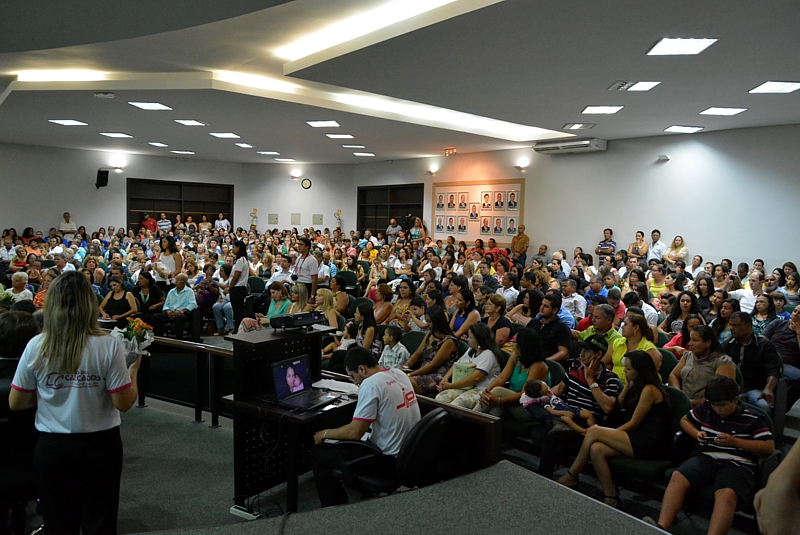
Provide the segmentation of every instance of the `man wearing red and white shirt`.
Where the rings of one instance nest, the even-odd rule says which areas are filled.
[[[420,411],[413,387],[406,374],[396,369],[383,369],[370,350],[357,346],[349,350],[345,359],[345,367],[348,374],[359,387],[358,401],[352,421],[346,425],[336,429],[327,429],[317,432],[314,437],[315,444],[321,444],[312,452],[311,462],[322,507],[347,503],[347,495],[339,480],[332,475],[331,470],[349,461],[345,452],[333,444],[322,442],[340,440],[361,440],[371,428],[368,440],[382,451],[381,468],[391,472],[394,468],[403,440],[420,419]]]

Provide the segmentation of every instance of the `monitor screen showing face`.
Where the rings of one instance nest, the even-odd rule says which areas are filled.
[[[307,355],[303,355],[294,358],[274,363],[273,366],[273,375],[277,400],[279,401],[289,396],[294,393],[311,389],[311,381],[309,371],[309,364]]]

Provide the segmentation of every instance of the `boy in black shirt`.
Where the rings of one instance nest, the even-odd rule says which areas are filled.
[[[708,534],[726,534],[731,526],[737,503],[752,503],[756,487],[754,470],[758,456],[771,454],[774,450],[774,442],[768,426],[757,414],[739,404],[739,387],[733,379],[723,376],[715,376],[708,384],[705,391],[706,401],[692,409],[681,421],[682,430],[700,443],[699,454],[693,456],[683,463],[673,474],[664,495],[658,523],[648,516],[642,520],[667,530],[671,527],[682,506],[687,492],[692,488],[713,485],[715,489],[715,501]]]

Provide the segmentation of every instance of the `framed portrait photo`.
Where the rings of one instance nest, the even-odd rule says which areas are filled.
[[[492,235],[491,219],[490,217],[482,217],[481,222],[480,235]]]
[[[438,232],[444,232],[444,224],[445,216],[441,215],[437,215],[439,216],[436,216],[435,225],[435,231]]]
[[[468,218],[470,222],[479,222],[480,218],[479,209],[480,203],[469,203],[469,213]]]
[[[449,233],[454,233],[455,231],[455,226],[456,216],[452,214],[448,214],[450,215],[445,216],[446,222],[446,232]]]
[[[490,218],[492,225],[492,235],[505,235],[505,228],[506,218],[501,216],[494,216]]]
[[[458,218],[457,233],[460,234],[467,234],[467,221],[468,221],[467,217],[463,215],[459,215]]]
[[[449,212],[456,209],[456,199],[457,193],[455,192],[448,192],[447,195],[446,204],[446,208]]]
[[[511,236],[516,235],[518,231],[518,227],[519,223],[516,217],[512,216],[508,216],[506,223],[506,235]]]
[[[436,203],[435,207],[437,212],[445,209],[445,194],[438,194],[436,198]]]
[[[457,197],[458,207],[457,206],[458,211],[465,211],[469,210],[469,192],[459,192]]]
[[[516,190],[510,190],[506,192],[506,203],[508,211],[519,211],[519,192]]]
[[[506,210],[506,191],[494,191],[492,199],[492,209],[495,211],[502,211]]]
[[[492,191],[481,191],[481,211],[492,211]]]

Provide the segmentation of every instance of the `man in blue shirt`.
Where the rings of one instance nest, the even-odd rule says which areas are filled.
[[[188,279],[186,274],[181,273],[176,276],[175,283],[175,288],[171,289],[168,294],[161,313],[154,314],[152,317],[154,336],[163,336],[163,324],[174,322],[176,330],[176,335],[179,339],[183,339],[183,334],[187,323],[191,324],[191,312],[197,308],[195,295],[191,288],[187,285]]]

